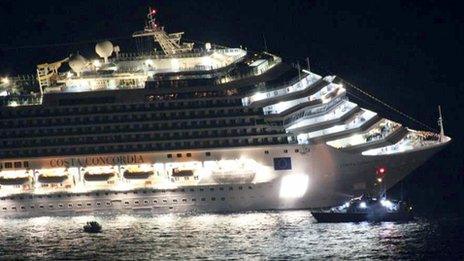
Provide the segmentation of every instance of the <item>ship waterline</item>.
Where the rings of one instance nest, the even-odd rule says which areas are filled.
[[[79,54],[54,62],[37,65],[37,77],[22,77],[4,78],[0,84],[0,216],[10,217],[52,215],[77,215],[85,213],[132,212],[168,213],[173,212],[225,212],[278,209],[304,209],[325,207],[337,205],[352,197],[390,188],[452,141],[445,135],[440,114],[440,133],[411,129],[360,106],[348,99],[349,84],[337,76],[324,76],[288,64],[276,55],[265,52],[251,52],[241,48],[229,48],[208,43],[197,49],[194,43],[182,43],[182,33],[168,34],[156,21],[156,11],[150,8],[145,29],[133,34],[134,38],[148,38],[161,49],[135,53],[122,53],[119,47],[108,41],[96,44],[97,58],[90,60]],[[67,63],[72,70],[63,71],[60,66]]]

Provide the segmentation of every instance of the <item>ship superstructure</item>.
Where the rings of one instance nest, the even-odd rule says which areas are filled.
[[[88,60],[79,53],[55,62],[37,65],[37,77],[3,78],[0,89],[0,216],[18,216],[117,211],[121,212],[144,211],[159,213],[197,211],[229,211],[312,208],[338,205],[350,197],[368,193],[380,186],[388,189],[425,161],[451,140],[443,134],[412,130],[399,123],[383,118],[375,112],[361,107],[347,98],[347,83],[337,76],[324,76],[286,64],[279,56],[266,52],[251,52],[241,48],[230,48],[207,43],[200,47],[180,41],[183,33],[168,34],[155,20],[156,10],[150,8],[144,30],[133,34],[135,38],[150,37],[162,50],[133,54],[125,53],[108,41],[96,44],[97,58]],[[72,70],[59,71],[67,63]]]

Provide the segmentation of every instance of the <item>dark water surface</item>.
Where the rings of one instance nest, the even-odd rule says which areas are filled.
[[[449,217],[432,221],[420,218],[413,222],[400,224],[392,223],[370,224],[366,223],[320,224],[316,223],[309,211],[287,211],[282,212],[223,214],[180,215],[176,214],[156,216],[122,216],[94,217],[90,216],[72,217],[45,217],[25,219],[0,219],[0,256],[4,259],[115,259],[122,260],[145,259],[316,259],[326,258],[339,259],[434,259],[441,258],[462,260],[464,256],[463,219]],[[104,231],[100,234],[86,234],[81,231],[85,221],[97,219],[103,225]]]

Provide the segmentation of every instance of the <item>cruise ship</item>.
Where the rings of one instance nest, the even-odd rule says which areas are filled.
[[[227,212],[318,208],[339,205],[352,197],[390,188],[448,144],[451,139],[443,134],[443,127],[439,133],[411,129],[386,118],[349,100],[347,94],[353,86],[336,75],[320,75],[285,62],[276,54],[222,46],[209,43],[190,43],[182,41],[183,32],[170,33],[157,23],[156,9],[149,9],[144,29],[131,35],[138,46],[137,52],[126,52],[114,42],[106,41],[96,43],[94,57],[84,57],[78,52],[61,60],[39,64],[35,76],[2,77],[0,86],[0,217],[22,217],[52,215],[91,215],[117,213]]]

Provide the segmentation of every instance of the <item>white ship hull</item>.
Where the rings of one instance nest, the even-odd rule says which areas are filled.
[[[383,182],[384,186],[388,189],[402,179],[443,147],[445,143],[425,149],[390,155],[376,156],[363,156],[358,153],[344,153],[325,145],[312,145],[309,152],[301,153],[302,146],[281,146],[211,151],[211,156],[216,159],[237,157],[243,155],[249,156],[268,168],[257,169],[257,177],[252,183],[234,184],[213,184],[206,179],[200,181],[195,185],[180,185],[175,188],[163,189],[147,186],[125,191],[107,190],[98,190],[75,193],[64,190],[47,194],[19,194],[3,197],[0,201],[0,217],[22,217],[52,215],[76,215],[122,213],[144,213],[161,214],[166,213],[227,212],[296,209],[306,209],[333,206],[344,202],[351,197],[365,193],[371,190],[376,178],[375,169],[381,166],[388,169]],[[306,176],[303,193],[289,198],[282,194],[284,189],[283,179],[290,175]],[[292,170],[270,170],[275,157],[290,157],[292,161]],[[143,155],[147,159],[159,157],[159,153]],[[203,151],[192,155],[204,155]],[[50,161],[42,159],[35,163]]]

